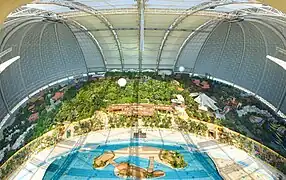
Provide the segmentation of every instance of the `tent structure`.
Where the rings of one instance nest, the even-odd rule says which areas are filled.
[[[203,110],[207,110],[207,108],[209,108],[213,110],[214,111],[218,110],[219,109],[215,104],[216,102],[205,94],[204,93],[200,93],[202,94],[198,94],[200,95],[194,99],[198,104],[199,102],[200,107],[199,105],[199,109]]]

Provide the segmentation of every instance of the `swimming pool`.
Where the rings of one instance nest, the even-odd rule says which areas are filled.
[[[222,179],[217,170],[213,162],[207,154],[195,151],[188,151],[187,148],[196,146],[190,145],[186,146],[181,144],[169,142],[143,142],[135,140],[131,142],[126,141],[116,142],[109,142],[106,144],[86,144],[82,149],[89,149],[87,150],[82,150],[76,149],[69,153],[58,157],[58,158],[51,163],[47,169],[43,178],[45,180],[55,179],[68,180],[95,179],[120,179],[114,173],[114,168],[111,164],[100,170],[92,168],[93,158],[102,154],[108,151],[114,151],[128,147],[151,147],[169,150],[174,150],[183,155],[185,160],[189,165],[182,169],[174,169],[168,166],[154,161],[154,170],[161,170],[165,172],[165,176],[157,179],[194,179],[202,179],[209,180],[211,179],[218,180]],[[128,162],[137,166],[144,167],[148,167],[149,159],[132,155],[115,158],[117,159],[113,160],[117,163],[124,162]]]

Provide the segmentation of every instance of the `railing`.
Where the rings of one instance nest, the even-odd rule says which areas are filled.
[[[189,122],[195,122],[195,126],[202,128],[198,130],[192,129],[195,131],[190,131],[186,122],[183,123],[183,126],[180,126],[181,130],[183,129],[188,132],[194,133],[200,135],[207,136],[209,130],[215,131],[216,135],[216,139],[220,142],[229,144],[241,149],[254,156],[259,158],[282,172],[282,173],[286,174],[286,158],[280,155],[276,152],[260,143],[254,140],[227,128],[210,123],[194,119],[190,119]],[[0,168],[0,179],[6,179],[10,176],[12,172],[16,171],[20,166],[34,154],[35,154],[46,148],[54,145],[62,139],[62,128],[57,128],[32,141],[24,146],[8,159]],[[96,129],[90,129],[88,132],[95,130]],[[84,127],[78,127],[81,129]],[[86,132],[82,133],[85,134]]]
[[[30,142],[24,146],[8,159],[0,168],[0,179],[5,180],[3,179],[8,179],[12,172],[16,171],[19,167],[20,166],[34,154],[39,152],[44,149],[53,145],[57,144],[61,138],[60,137],[60,131],[57,129],[48,132],[40,137],[37,138]]]
[[[65,138],[64,136],[67,136],[67,131],[72,125],[74,129],[77,125],[77,130],[75,130],[73,135],[76,136],[85,134],[91,131],[94,131],[102,129],[101,128],[99,123],[94,123],[94,126],[92,126],[91,121],[94,121],[94,117],[90,118],[84,119],[80,121],[71,123],[72,124],[67,124],[64,126],[59,126],[56,128],[35,139],[24,146],[20,149],[7,160],[0,168],[0,180],[8,179],[10,175],[22,166],[32,155],[37,153],[47,148],[57,144],[59,141]],[[82,126],[78,126],[81,122]]]
[[[234,146],[245,151],[251,155],[257,157],[265,162],[269,165],[273,166],[274,167],[283,173],[286,174],[286,158],[282,156],[273,150],[266,146],[248,137],[237,132],[231,130],[227,128],[210,123],[194,119],[190,119],[189,121],[206,125],[208,129],[204,134],[200,133],[199,135],[209,136],[208,135],[209,130],[210,131],[214,131],[216,135],[216,137],[215,137],[219,142],[229,144]],[[186,128],[186,125],[184,125],[183,128]],[[192,133],[196,133],[196,130],[195,132]]]

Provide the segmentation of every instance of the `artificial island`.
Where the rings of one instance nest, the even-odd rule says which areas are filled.
[[[114,167],[114,172],[118,177],[125,178],[134,178],[143,179],[150,178],[161,177],[165,176],[165,172],[161,170],[154,170],[154,163],[156,162],[171,167],[169,168],[177,169],[186,167],[187,163],[184,161],[184,157],[179,153],[175,151],[166,150],[152,147],[148,147],[144,146],[143,147],[135,146],[125,148],[112,151],[104,152],[104,153],[94,158],[93,167],[96,169],[103,169],[110,164]],[[116,163],[114,160],[122,156],[129,156],[131,151],[136,152],[136,155],[142,158],[149,159],[149,163],[147,169],[146,167],[142,167],[132,164],[128,162],[124,162]]]

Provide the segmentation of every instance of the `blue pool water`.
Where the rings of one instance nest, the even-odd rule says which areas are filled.
[[[68,154],[60,156],[50,164],[43,178],[45,180],[52,180],[50,179],[59,180],[57,179],[66,180],[98,179],[104,179],[109,180],[116,179],[121,179],[116,177],[114,173],[114,167],[111,165],[109,165],[105,168],[101,170],[97,170],[92,167],[93,162],[93,158],[101,154],[106,151],[115,150],[132,146],[144,146],[151,147],[160,148],[168,150],[175,150],[183,155],[185,160],[188,164],[188,166],[182,169],[173,169],[169,167],[159,163],[155,162],[155,166],[154,170],[163,170],[166,174],[165,176],[157,179],[188,180],[186,179],[218,180],[222,179],[218,173],[214,164],[207,154],[195,151],[189,152],[186,146],[175,143],[167,142],[169,143],[155,142],[137,142],[133,143],[123,142],[120,143],[116,142],[111,142],[105,145],[91,144],[87,144],[83,147],[89,147],[93,150],[87,151],[78,151],[77,149],[73,151]],[[147,168],[148,166],[149,160],[135,156],[128,156],[124,157],[120,157],[114,160],[117,163],[129,161],[132,164],[134,164],[143,168]],[[194,147],[192,144],[187,147]]]

